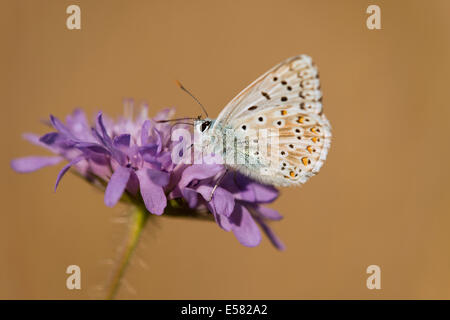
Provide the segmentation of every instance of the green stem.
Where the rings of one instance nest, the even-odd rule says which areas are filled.
[[[119,261],[118,260],[117,268],[114,272],[112,280],[110,287],[108,291],[107,299],[110,300],[114,299],[115,295],[116,295],[120,285],[121,280],[124,274],[126,268],[130,260],[130,258],[139,241],[141,233],[144,227],[149,215],[145,209],[140,206],[136,206],[132,214],[131,220],[129,228],[129,232],[127,240]]]
[[[117,268],[114,273],[107,297],[108,300],[113,300],[120,286],[120,283],[133,252],[139,240],[141,233],[150,214],[143,205],[138,203],[125,192],[122,201],[124,202],[133,205],[134,209],[131,219],[127,241],[123,250],[117,264]],[[189,209],[183,201],[173,199],[168,201],[167,207],[164,212],[163,216],[167,216],[179,218],[193,218],[210,221],[214,221],[214,217],[207,211],[200,211]]]
[[[145,207],[141,198],[137,198],[125,191],[120,201],[128,205],[131,205],[134,209],[129,227],[129,232],[125,246],[117,263],[108,292],[107,297],[108,300],[113,300],[120,286],[121,279],[123,278],[126,268],[137,245],[144,227],[148,219],[151,215]],[[190,209],[185,201],[181,199],[172,199],[169,200],[162,216],[165,217],[197,219],[207,221],[215,221],[214,216],[205,208],[202,210],[198,210]],[[104,191],[107,185],[106,181],[98,176],[92,175],[92,184],[100,190]],[[82,178],[86,178],[74,170],[71,171]]]

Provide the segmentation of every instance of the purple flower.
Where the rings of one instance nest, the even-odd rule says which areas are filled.
[[[236,172],[229,172],[220,180],[226,169],[221,165],[195,164],[177,164],[172,161],[171,153],[180,141],[172,141],[171,135],[174,124],[157,121],[170,119],[173,115],[173,110],[165,109],[152,118],[147,117],[147,107],[143,106],[137,117],[127,116],[114,121],[99,112],[92,126],[88,121],[83,111],[78,109],[68,116],[64,123],[54,116],[50,116],[50,123],[53,131],[40,137],[33,134],[25,134],[24,138],[33,144],[46,148],[56,156],[34,156],[15,159],[11,162],[11,166],[16,172],[26,173],[57,164],[64,160],[68,162],[58,174],[55,185],[55,191],[66,172],[72,168],[89,182],[105,188],[104,203],[111,207],[126,196],[137,204],[143,203],[149,212],[156,215],[170,212],[171,201],[181,202],[187,211],[200,211],[207,209],[221,228],[227,231],[232,231],[241,244],[252,247],[258,245],[262,239],[258,226],[265,232],[276,248],[283,249],[283,245],[267,225],[267,220],[278,220],[282,218],[278,212],[263,206],[275,200],[278,196],[278,192],[275,188],[258,183]],[[190,128],[185,125],[177,123],[177,128]],[[220,182],[214,192],[214,186]]]
[[[191,208],[206,206],[213,215],[218,225],[226,231],[232,231],[241,244],[251,247],[256,246],[261,242],[261,235],[257,226],[258,223],[276,248],[283,250],[284,246],[282,243],[270,229],[266,223],[267,220],[279,220],[283,218],[278,212],[263,205],[274,201],[279,195],[278,191],[273,187],[258,183],[236,172],[229,172],[220,180],[225,172],[225,167],[221,165],[194,164],[186,168],[183,172],[178,187],[181,194]],[[212,193],[219,179],[220,183]]]

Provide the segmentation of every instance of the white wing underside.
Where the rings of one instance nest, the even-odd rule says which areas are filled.
[[[237,146],[236,153],[253,164],[227,164],[231,167],[261,182],[278,186],[287,186],[305,183],[313,175],[318,173],[326,158],[330,146],[331,136],[331,127],[322,110],[322,97],[318,72],[310,57],[305,55],[300,55],[288,59],[274,67],[256,80],[236,96],[221,112],[209,133],[216,136],[223,135],[224,128],[232,129],[237,139]],[[254,150],[244,149],[245,137],[251,131],[260,129],[277,130],[278,141],[277,145],[269,145],[267,150],[268,156]]]

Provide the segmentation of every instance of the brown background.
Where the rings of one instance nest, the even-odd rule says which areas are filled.
[[[208,222],[177,220],[162,217],[148,225],[118,298],[361,298],[450,298],[450,156],[449,147],[450,1],[119,1],[2,1],[0,25],[2,44],[1,54],[2,140],[0,239],[0,298],[60,298],[65,299],[102,298],[111,266],[107,264],[124,238],[125,225],[115,223],[126,208],[119,206],[111,209],[104,206],[102,195],[73,175],[67,175],[56,195],[51,190],[60,165],[27,175],[15,174],[8,166],[13,157],[46,153],[20,139],[21,132],[45,133],[45,127],[38,122],[50,113],[63,117],[78,105],[91,114],[100,109],[114,116],[122,114],[122,97],[148,100],[154,111],[167,106],[177,106],[179,116],[197,116],[199,111],[194,102],[173,84],[177,78],[194,92],[215,116],[232,97],[258,76],[283,59],[303,52],[311,55],[320,68],[326,115],[332,122],[334,137],[328,159],[320,174],[301,188],[283,189],[281,197],[274,205],[286,218],[273,226],[288,247],[286,252],[277,252],[265,238],[258,248],[243,248],[231,234]],[[82,291],[68,291],[65,286],[65,269],[71,263],[82,268]],[[366,28],[366,9],[369,4],[379,4],[382,11],[382,30],[372,32]],[[82,11],[82,30],[66,30],[66,6],[79,3]],[[366,289],[366,267],[372,263],[382,267],[382,290]]]

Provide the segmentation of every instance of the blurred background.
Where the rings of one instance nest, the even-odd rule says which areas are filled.
[[[153,114],[164,107],[176,106],[178,116],[198,116],[198,106],[173,83],[176,78],[196,94],[212,115],[216,117],[230,99],[261,74],[285,58],[302,53],[311,55],[320,69],[325,112],[333,127],[333,141],[328,158],[320,173],[301,188],[282,189],[281,197],[272,205],[286,217],[272,226],[287,246],[286,252],[277,252],[265,237],[258,248],[242,247],[231,233],[225,232],[213,223],[160,217],[148,224],[117,297],[121,299],[316,299],[390,299],[394,298],[450,299],[450,154],[449,147],[450,1],[302,1],[298,0],[212,1],[131,1],[22,0],[1,2],[0,29],[2,42],[0,87],[2,100],[1,151],[1,192],[3,205],[0,216],[0,299],[80,299],[103,298],[117,248],[123,243],[127,225],[120,222],[126,207],[107,208],[103,203],[103,195],[74,175],[67,175],[55,195],[53,185],[61,165],[26,175],[15,174],[8,164],[14,157],[47,153],[21,139],[22,132],[46,133],[47,129],[39,122],[51,113],[62,118],[78,106],[93,115],[99,110],[116,117],[122,114],[122,99],[128,97],[149,102]],[[66,267],[72,264],[81,266],[82,290],[66,289]],[[66,7],[75,3],[81,7],[81,30],[67,30]],[[381,7],[381,30],[368,30],[366,9],[371,3]],[[381,266],[381,290],[368,290],[366,268],[373,264]]]

